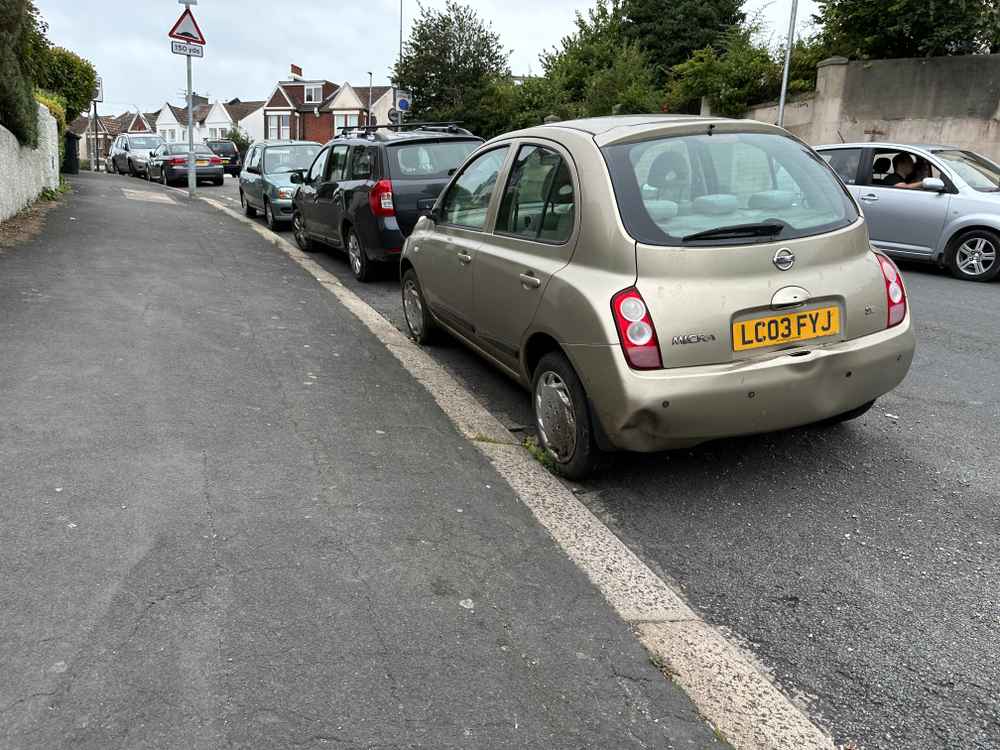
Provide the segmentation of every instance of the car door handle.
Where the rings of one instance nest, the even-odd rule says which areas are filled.
[[[466,265],[472,262],[473,259],[471,254],[463,251],[458,251],[457,256],[462,264]]]
[[[878,195],[870,193],[861,195],[860,200],[864,202],[874,202],[878,201]]]
[[[540,279],[530,273],[523,273],[519,275],[522,285],[526,289],[536,289],[540,287],[541,283]]]

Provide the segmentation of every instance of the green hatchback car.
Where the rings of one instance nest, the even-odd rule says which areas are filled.
[[[308,169],[321,148],[321,144],[308,141],[274,140],[254,144],[248,152],[239,178],[241,204],[247,217],[253,217],[262,212],[268,226],[272,229],[291,221],[293,214],[292,200],[298,188],[291,180],[291,175]]]

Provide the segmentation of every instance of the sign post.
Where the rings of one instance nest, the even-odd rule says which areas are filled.
[[[92,96],[93,110],[93,136],[92,147],[89,154],[91,170],[94,172],[99,172],[98,163],[98,121],[97,106],[98,102],[103,102],[103,85],[101,77],[97,77],[94,91]]]
[[[185,5],[185,9],[167,36],[178,41],[172,42],[171,49],[175,54],[182,54],[186,56],[187,79],[188,139],[189,150],[188,155],[188,190],[190,198],[195,196],[197,179],[193,129],[194,125],[193,109],[192,68],[192,56],[203,57],[204,53],[201,45],[205,45],[205,39],[191,11],[191,6],[197,4],[197,0],[178,0],[179,4]]]

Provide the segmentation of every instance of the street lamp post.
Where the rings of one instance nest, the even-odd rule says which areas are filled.
[[[785,105],[786,101],[791,57],[795,34],[795,29],[797,10],[797,0],[792,0],[789,28],[786,45],[785,57],[780,97],[779,101],[778,126],[783,128]]]

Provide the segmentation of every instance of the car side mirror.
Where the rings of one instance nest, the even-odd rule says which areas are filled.
[[[928,177],[923,179],[921,185],[922,190],[936,192],[944,192],[946,188],[945,183],[939,178]]]
[[[291,183],[296,184],[302,184],[304,181],[302,172],[296,171],[291,173],[289,179]]]

